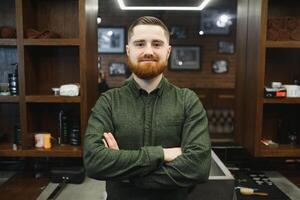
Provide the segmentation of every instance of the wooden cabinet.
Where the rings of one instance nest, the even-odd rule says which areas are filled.
[[[58,144],[59,132],[58,120],[60,110],[66,112],[70,123],[77,126],[80,130],[80,137],[82,142],[90,111],[98,96],[97,85],[97,26],[96,21],[98,9],[98,0],[2,0],[0,4],[0,26],[8,26],[16,28],[16,38],[0,38],[0,82],[8,82],[7,78],[8,74],[14,72],[15,68],[11,63],[18,63],[17,73],[18,77],[18,96],[0,96],[0,134],[4,135],[0,140],[0,156],[40,156],[67,157],[78,157],[82,156],[81,146],[75,146],[68,144]],[[80,95],[75,97],[55,96],[51,88],[70,83],[80,83]],[[49,132],[53,138],[53,147],[49,150],[34,148],[34,134],[39,132]],[[54,38],[44,37],[28,38],[28,30],[33,30],[45,34],[49,31],[57,33],[60,37]],[[20,130],[20,144],[18,150],[13,150],[13,144],[18,126]]]
[[[296,18],[300,22],[300,15],[298,11],[300,6],[300,2],[296,0],[281,1],[279,0],[258,0],[256,1],[248,0],[247,29],[247,39],[245,43],[246,50],[245,57],[245,62],[238,74],[240,77],[237,85],[239,93],[239,104],[241,108],[238,115],[242,120],[242,127],[239,142],[249,150],[254,156],[265,157],[300,157],[300,146],[299,142],[300,132],[300,120],[299,116],[300,110],[300,98],[292,98],[288,97],[279,99],[264,97],[264,86],[270,86],[272,81],[279,81],[285,84],[294,84],[295,80],[299,85],[300,75],[300,41],[293,40],[286,35],[288,32],[284,24],[280,25],[281,37],[275,40],[269,40],[268,21],[270,26],[270,19],[279,18],[285,20],[288,18]],[[260,142],[263,138],[272,140],[280,145],[271,147],[264,145]]]

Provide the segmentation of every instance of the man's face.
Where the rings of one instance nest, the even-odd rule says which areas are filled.
[[[126,47],[128,58],[129,69],[136,75],[140,78],[145,79],[149,79],[153,78],[157,76],[163,72],[167,65],[171,49],[163,28],[157,25],[139,25],[134,27],[132,36]]]

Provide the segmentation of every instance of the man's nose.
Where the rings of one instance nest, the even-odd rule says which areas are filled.
[[[151,44],[147,44],[145,47],[144,54],[148,54],[152,55],[153,53],[153,49]]]

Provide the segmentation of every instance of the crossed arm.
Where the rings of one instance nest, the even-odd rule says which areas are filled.
[[[164,157],[164,161],[167,162],[169,162],[175,159],[182,154],[181,148],[179,147],[176,147],[172,148],[163,148]],[[112,133],[108,132],[110,133],[105,132],[103,135],[105,137],[102,140],[106,148],[117,150],[119,150],[119,148],[117,142],[114,137]]]
[[[206,180],[209,174],[211,154],[210,153],[210,144],[209,135],[207,129],[207,120],[205,112],[196,95],[191,93],[185,97],[189,99],[189,103],[186,107],[187,113],[183,128],[181,147],[167,148],[163,148],[160,146],[144,146],[137,150],[127,150],[119,149],[118,145],[111,132],[113,133],[111,117],[110,99],[102,96],[98,103],[97,108],[93,110],[86,133],[84,145],[84,162],[88,176],[101,180],[129,180],[138,187],[149,188],[160,188],[189,187]],[[104,137],[104,141],[100,140]]]

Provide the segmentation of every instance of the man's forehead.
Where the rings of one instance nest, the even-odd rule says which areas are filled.
[[[163,28],[157,25],[138,25],[133,28],[132,40],[134,37],[134,40],[147,39],[153,39],[162,40],[166,39],[166,37],[165,32]]]

